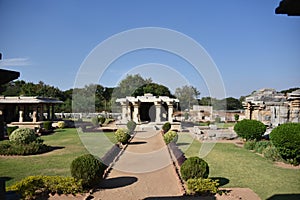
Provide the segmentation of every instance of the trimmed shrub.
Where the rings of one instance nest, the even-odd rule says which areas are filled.
[[[6,131],[7,129],[7,135],[10,136],[13,131],[19,128],[18,126],[14,126],[10,127],[7,127]]]
[[[263,156],[267,159],[273,161],[281,161],[282,159],[278,151],[275,146],[271,145],[272,146],[267,146],[262,152]]]
[[[215,123],[221,123],[221,117],[217,116],[215,119]]]
[[[127,123],[127,127],[129,131],[129,132],[131,135],[134,131],[136,127],[136,123],[133,121],[128,121]]]
[[[206,161],[198,157],[191,157],[184,161],[185,162],[181,165],[180,172],[182,177],[186,182],[188,179],[197,178],[207,178],[209,174],[209,167]]]
[[[101,116],[98,118],[99,124],[103,125],[105,123],[106,119],[105,117]]]
[[[254,148],[255,152],[262,154],[263,150],[270,146],[271,146],[271,142],[269,141],[259,141],[255,143],[255,147]]]
[[[52,193],[65,194],[72,194],[74,195],[83,191],[82,183],[74,178],[70,177],[50,176],[30,176],[25,178],[11,186],[6,189],[9,191],[14,191],[19,194],[25,199],[33,199],[33,198],[38,196],[39,195],[43,195],[39,192],[41,191],[46,194]]]
[[[165,132],[163,133],[167,133],[171,128],[171,124],[168,122],[167,122],[162,126],[162,130]]]
[[[32,155],[44,153],[49,151],[53,149],[51,147],[44,144],[43,144],[42,140],[38,140],[27,144],[19,144],[14,142],[8,141],[4,141],[0,142],[0,155]]]
[[[91,123],[94,124],[92,125],[96,127],[99,126],[99,118],[97,117],[93,117],[91,120]]]
[[[177,132],[173,131],[170,131],[170,130],[165,134],[164,133],[163,138],[166,144],[169,144],[170,142],[174,142],[176,143],[178,139],[178,135]]]
[[[63,121],[59,121],[58,124],[58,128],[63,129],[65,126],[65,122]]]
[[[283,159],[290,163],[294,165],[299,165],[300,163],[300,123],[287,123],[279,126],[272,130],[270,134],[270,139],[276,148]]]
[[[99,160],[92,155],[91,154],[87,154],[78,157],[72,161],[71,166],[71,176],[78,180],[82,180],[82,182],[83,186],[89,188],[97,184],[103,177],[104,172],[106,168],[106,165],[105,165]]]
[[[244,148],[248,150],[254,150],[256,144],[256,140],[249,140],[251,141],[246,141],[244,144]]]
[[[239,116],[240,115],[236,114],[234,116],[235,121],[237,122],[239,120]]]
[[[9,139],[12,143],[13,142],[20,144],[28,144],[35,141],[37,137],[34,131],[34,130],[27,128],[19,128],[14,131],[13,131],[9,137]]]
[[[196,178],[198,179],[191,179],[187,180],[188,193],[191,194],[204,194],[208,195],[211,194],[215,194],[219,192],[218,186],[219,186],[218,180],[206,179],[200,178]]]
[[[43,124],[43,128],[47,131],[51,131],[52,129],[52,121],[44,121]]]
[[[119,129],[115,132],[115,136],[118,142],[121,142],[123,144],[127,144],[131,136],[128,134],[128,130],[126,129],[121,129],[123,128]]]
[[[262,122],[255,120],[243,119],[235,124],[234,129],[238,136],[244,138],[242,139],[251,140],[260,140],[265,132],[266,131],[266,127]]]

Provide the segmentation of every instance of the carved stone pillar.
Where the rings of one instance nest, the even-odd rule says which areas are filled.
[[[37,111],[33,111],[32,118],[33,122],[37,122]]]
[[[161,122],[161,102],[155,102],[155,106],[156,112],[155,122],[157,123]]]
[[[170,123],[173,122],[173,117],[172,119],[173,113],[173,105],[169,103],[168,106],[168,120]]]
[[[21,109],[19,112],[19,122],[23,122],[24,118],[23,120],[23,115],[24,113]]]
[[[133,121],[137,123],[139,123],[139,104],[136,102],[137,103],[133,103],[134,110],[133,113]]]
[[[3,112],[0,108],[0,140],[3,140],[4,138],[5,133],[4,132],[4,121]]]
[[[121,102],[122,112],[122,122],[124,122],[124,123],[128,121],[128,115],[129,115],[128,111],[128,107],[126,103],[127,102]]]

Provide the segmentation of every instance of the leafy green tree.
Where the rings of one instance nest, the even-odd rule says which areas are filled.
[[[117,88],[115,88],[114,95],[115,98],[120,98],[128,96],[133,96],[135,95],[135,91],[147,84],[152,83],[152,80],[150,79],[144,79],[140,74],[136,74],[134,75],[127,75],[127,77],[120,82]]]
[[[228,97],[230,98],[226,98],[226,110],[238,110],[243,108],[242,104],[239,100],[232,97]]]
[[[181,110],[185,110],[187,109],[189,110],[192,106],[193,105],[198,105],[198,100],[197,100],[200,93],[195,87],[186,85],[187,86],[182,86],[181,88],[177,88],[175,91],[175,96],[179,99],[180,103],[180,106]]]
[[[162,85],[154,83],[149,83],[137,88],[134,92],[134,96],[141,96],[145,94],[146,93],[150,93],[154,95],[155,96],[171,96],[171,94],[170,90],[166,87]]]
[[[209,97],[203,97],[199,100],[199,104],[205,106],[211,106],[212,104],[213,98]]]

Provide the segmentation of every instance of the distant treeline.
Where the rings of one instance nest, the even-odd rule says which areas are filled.
[[[145,79],[138,74],[135,75],[128,75],[125,79],[120,82],[118,86],[113,88],[104,86],[97,84],[92,84],[88,85],[83,88],[75,88],[63,91],[56,87],[48,85],[41,81],[37,84],[30,82],[26,82],[22,80],[13,81],[0,86],[0,95],[5,96],[30,96],[51,97],[56,98],[64,102],[64,103],[56,107],[56,112],[80,112],[87,111],[86,109],[87,105],[95,105],[95,110],[89,110],[92,112],[94,111],[99,112],[106,111],[111,112],[115,103],[115,99],[130,96],[140,96],[146,93],[151,93],[155,96],[168,96],[173,98],[177,98],[180,100],[180,104],[177,110],[187,110],[194,105],[203,105],[212,106],[216,110],[234,110],[243,109],[242,104],[246,96],[242,96],[238,99],[231,97],[224,99],[219,99],[208,97],[199,98],[200,94],[194,86],[185,86],[176,89],[175,94],[172,94],[167,87],[156,83],[153,83],[151,79]],[[283,93],[288,93],[300,88],[291,88],[291,89],[280,91]],[[73,101],[78,105],[74,105],[72,110],[72,101],[75,97],[77,101]]]

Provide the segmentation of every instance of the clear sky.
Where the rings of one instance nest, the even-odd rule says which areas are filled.
[[[262,88],[273,88],[280,90],[300,86],[300,17],[289,17],[285,15],[275,15],[275,9],[279,4],[280,0],[254,0],[250,1],[232,0],[225,1],[219,0],[194,0],[188,1],[166,0],[139,1],[63,0],[0,0],[0,51],[3,55],[3,59],[0,63],[0,68],[15,70],[21,73],[20,79],[36,83],[41,80],[47,84],[55,86],[63,90],[72,88],[80,67],[84,60],[95,47],[108,38],[121,32],[136,28],[149,27],[159,27],[174,30],[186,35],[200,44],[207,52],[213,60],[217,67],[223,80],[227,96],[240,97]],[[209,95],[205,83],[200,77],[195,75],[191,65],[181,58],[168,52],[148,49],[125,54],[112,64],[98,82],[105,86],[116,86],[120,80],[128,74],[140,73],[147,78],[151,77],[153,81],[165,84],[173,90],[177,87],[186,83],[196,86],[201,92],[201,97]]]

